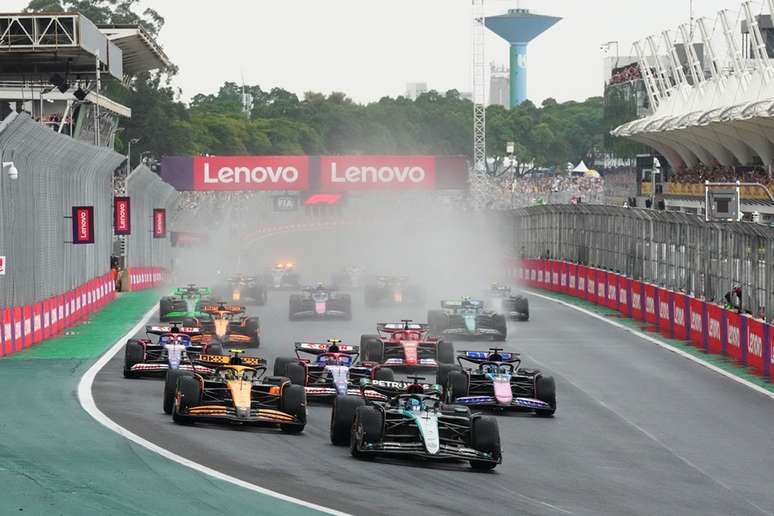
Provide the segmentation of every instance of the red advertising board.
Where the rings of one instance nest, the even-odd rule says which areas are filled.
[[[643,306],[643,284],[640,282],[635,280],[631,280],[631,291],[630,295],[631,299],[631,317],[640,321],[645,321]]]
[[[757,375],[767,375],[766,365],[764,360],[765,328],[763,321],[756,319],[748,318],[747,323],[748,332],[747,341],[746,364],[752,368]]]
[[[567,273],[568,277],[567,284],[567,293],[573,296],[580,297],[577,290],[578,265],[576,264],[568,263],[567,268]]]
[[[708,302],[707,307],[707,342],[708,352],[715,354],[721,354],[723,350],[722,336],[721,331],[723,309],[719,306]]]
[[[645,321],[650,324],[656,324],[657,320],[656,303],[656,287],[651,284],[643,284],[643,298]]]
[[[569,264],[566,262],[559,262],[559,270],[560,278],[559,291],[563,293],[569,293],[568,286],[568,276]]]
[[[618,281],[618,309],[620,313],[627,316],[631,316],[631,310],[629,288],[630,290],[631,280],[622,276],[619,276]]]
[[[596,292],[596,269],[587,266],[586,271],[586,300],[596,303],[597,299]]]
[[[93,206],[74,206],[72,209],[72,243],[77,244],[90,244],[94,243],[94,210]]]
[[[42,302],[43,329],[43,333],[42,337],[44,340],[49,338],[51,335],[52,325],[51,314],[52,299],[47,299]]]
[[[114,235],[127,235],[131,234],[130,197],[114,197]]]
[[[687,297],[685,294],[673,292],[672,297],[673,324],[674,338],[681,340],[687,340],[689,333]]]
[[[22,310],[23,318],[24,345],[25,348],[30,347],[33,341],[32,314],[32,307],[29,305],[25,305]]]
[[[208,246],[209,239],[208,235],[204,233],[170,231],[171,241],[171,247],[191,248],[204,247]]]
[[[309,165],[310,161],[308,156],[215,156],[203,157],[193,157],[193,189],[203,191],[281,190],[306,190],[309,186]]]
[[[562,262],[555,260],[551,262],[552,274],[552,290],[559,292],[562,290],[561,283],[561,272]]]
[[[587,275],[588,275],[586,266],[582,265],[578,265],[577,269],[577,273],[576,296],[583,299],[587,298],[586,283]]]
[[[607,273],[602,270],[597,270],[596,273],[597,297],[597,303],[601,305],[607,305]]]
[[[12,317],[13,335],[13,344],[12,351],[15,352],[21,351],[23,347],[23,330],[22,309],[19,307],[13,307],[11,313]]]
[[[166,238],[167,233],[166,222],[166,209],[161,208],[157,208],[153,210],[153,238],[159,239]]]
[[[11,309],[5,308],[0,311],[2,315],[2,328],[0,329],[0,333],[2,336],[0,355],[10,354],[13,350],[13,335]]]
[[[690,339],[694,346],[704,349],[705,345],[705,314],[706,304],[702,301],[694,298],[690,298],[689,303],[689,317]]]
[[[607,306],[612,309],[617,310],[618,308],[618,294],[619,276],[616,274],[608,271],[607,276]]]
[[[726,354],[733,359],[741,363],[743,356],[742,347],[743,343],[742,334],[742,322],[740,314],[725,310],[726,328],[725,337],[726,343]]]
[[[658,300],[657,298],[658,308],[659,328],[661,334],[667,337],[672,337],[672,321],[670,304],[672,300],[672,295],[671,291],[664,289],[659,289],[658,292]]]
[[[324,191],[369,190],[419,190],[434,189],[436,181],[435,158],[431,156],[395,156],[378,155],[374,156],[320,156],[320,188]]]
[[[32,319],[33,339],[33,343],[36,344],[42,341],[43,336],[42,303],[37,303],[32,306]]]

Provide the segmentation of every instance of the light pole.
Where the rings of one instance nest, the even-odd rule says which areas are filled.
[[[127,164],[127,175],[132,172],[131,171],[131,151],[132,145],[138,143],[141,139],[141,137],[137,137],[139,138],[135,138],[129,139],[128,143]]]

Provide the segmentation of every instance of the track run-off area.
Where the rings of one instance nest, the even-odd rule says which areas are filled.
[[[302,435],[286,435],[275,429],[197,424],[191,427],[176,425],[162,410],[162,382],[157,379],[125,380],[122,375],[123,353],[118,353],[95,376],[92,392],[97,408],[120,427],[176,455],[251,484],[338,511],[357,514],[469,514],[483,511],[488,514],[736,514],[774,514],[774,493],[770,488],[770,461],[774,448],[769,436],[774,424],[773,399],[609,323],[543,297],[530,296],[531,321],[511,325],[506,347],[523,353],[526,367],[538,367],[556,377],[558,408],[555,418],[543,419],[524,414],[497,415],[503,447],[503,464],[490,473],[475,473],[466,464],[380,459],[371,462],[352,459],[348,449],[331,446],[329,439],[330,406],[310,402],[308,423]],[[361,334],[372,333],[376,322],[403,318],[426,319],[426,308],[366,309],[360,293],[353,293],[353,321],[288,322],[288,292],[271,292],[267,306],[248,309],[262,320],[262,343],[259,353],[272,364],[275,357],[291,355],[293,341],[337,337],[356,344]],[[486,349],[486,343],[456,343],[457,349]],[[294,239],[297,253],[310,244]],[[324,254],[329,250],[317,247],[306,251]]]

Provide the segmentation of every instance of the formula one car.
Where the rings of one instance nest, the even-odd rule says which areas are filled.
[[[306,398],[303,386],[294,385],[285,377],[263,377],[266,367],[262,358],[241,356],[242,350],[233,349],[232,356],[199,356],[201,361],[217,365],[214,372],[207,376],[194,373],[178,373],[171,416],[175,422],[181,424],[192,424],[199,421],[255,425],[278,424],[285,433],[297,433],[303,431],[306,421]]]
[[[295,384],[304,386],[308,399],[329,400],[343,394],[360,395],[359,383],[362,378],[394,381],[394,370],[373,364],[354,364],[359,353],[358,346],[344,345],[337,339],[328,339],[327,343],[295,342],[296,357],[279,357],[274,360],[274,376],[286,376]],[[366,390],[365,395],[371,398],[386,399],[383,395],[373,390]],[[312,359],[302,357],[301,354],[312,355]]]
[[[433,460],[466,459],[474,469],[486,471],[492,469],[502,462],[499,429],[495,418],[478,414],[472,415],[468,407],[444,404],[441,399],[440,386],[421,384],[423,378],[413,377],[411,383],[361,380],[361,390],[371,389],[379,391],[390,398],[386,401],[369,400],[364,394],[359,397],[347,395],[336,398],[331,416],[330,437],[334,445],[349,445],[353,456],[359,458],[395,455],[410,456]]]
[[[445,401],[452,403],[473,407],[503,410],[510,409],[531,411],[540,416],[550,416],[555,413],[556,407],[555,380],[550,376],[545,376],[538,370],[522,368],[520,354],[511,352],[506,352],[499,348],[490,348],[489,352],[479,351],[460,351],[457,357],[459,366],[444,366],[438,371],[436,380],[444,389]],[[474,365],[466,368],[463,362]]]
[[[215,305],[202,305],[201,310],[210,317],[194,320],[198,323],[202,334],[202,342],[216,341],[224,345],[228,343],[256,347],[260,347],[260,321],[258,317],[249,317],[245,315],[245,306],[217,304]]]
[[[362,362],[368,363],[382,364],[390,368],[410,370],[437,368],[440,363],[452,364],[454,360],[454,344],[429,335],[427,324],[414,323],[410,320],[403,320],[398,323],[377,323],[377,330],[378,334],[362,335],[360,347],[362,354]]]
[[[268,299],[268,290],[265,284],[259,281],[257,277],[240,274],[229,276],[224,283],[217,286],[213,289],[214,295],[223,300],[227,300],[230,302],[242,302],[248,304],[265,305]]]
[[[419,305],[424,302],[424,298],[421,288],[408,284],[408,278],[395,276],[378,276],[366,284],[364,292],[365,303],[367,306],[398,305],[410,304],[411,305]]]
[[[185,287],[177,288],[173,291],[173,295],[161,298],[159,305],[159,318],[161,322],[185,320],[189,318],[206,317],[208,315],[200,310],[201,304],[216,302],[211,298],[212,293],[211,289],[196,287],[193,283]]]
[[[303,289],[301,294],[291,294],[289,301],[289,320],[312,319],[334,319],[351,320],[352,315],[351,306],[351,299],[349,294],[340,294],[335,289],[319,284],[315,287],[307,287]]]
[[[496,313],[502,314],[508,319],[520,321],[529,321],[529,308],[528,299],[522,295],[513,295],[510,287],[506,285],[493,284],[489,292],[490,306]]]
[[[125,378],[137,378],[143,376],[162,376],[166,374],[167,370],[180,368],[200,372],[207,372],[206,368],[199,369],[190,361],[205,353],[214,354],[222,353],[222,347],[215,343],[202,343],[196,338],[202,336],[199,328],[174,325],[151,325],[146,327],[147,339],[130,339],[125,346],[125,353],[123,373]],[[157,336],[155,343],[151,336]]]
[[[485,309],[483,301],[464,297],[458,301],[445,300],[441,302],[441,310],[429,310],[428,315],[428,320],[430,331],[433,335],[455,339],[504,341],[507,335],[507,324],[504,316],[493,311]]]
[[[363,287],[365,276],[365,272],[362,267],[354,266],[348,266],[341,271],[333,275],[332,284],[336,289],[357,289]]]
[[[300,288],[300,283],[298,274],[295,271],[295,267],[293,263],[290,262],[286,263],[278,263],[266,274],[266,283],[270,288],[275,290],[294,289]]]

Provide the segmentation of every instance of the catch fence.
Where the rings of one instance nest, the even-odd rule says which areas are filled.
[[[514,253],[523,258],[550,258],[596,267],[708,301],[722,302],[726,293],[737,287],[742,288],[742,308],[756,314],[762,309],[770,321],[774,315],[774,229],[754,223],[708,223],[698,216],[684,213],[608,206],[580,205],[547,205],[512,210]]]

